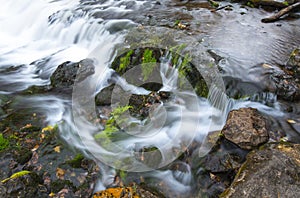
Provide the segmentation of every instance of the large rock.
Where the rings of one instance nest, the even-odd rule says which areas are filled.
[[[52,75],[50,79],[51,81],[51,86],[55,88],[67,89],[72,88],[72,85],[76,82],[74,81],[80,82],[87,78],[89,76],[93,74],[94,74],[94,68],[93,61],[90,59],[85,59],[83,60],[75,63],[68,61],[58,66],[58,67]]]
[[[228,116],[227,121],[221,133],[223,134],[225,138],[236,144],[243,149],[247,149],[249,150],[254,148],[268,141],[269,136],[266,127],[266,122],[263,116],[259,114],[257,110],[253,108],[243,108],[231,111]]]
[[[296,198],[300,196],[300,145],[298,144],[291,145],[283,144],[270,144],[259,150],[254,152],[254,151],[249,154],[246,161],[240,169],[232,184],[220,197],[240,198],[241,197],[247,198],[248,197],[283,197]]]

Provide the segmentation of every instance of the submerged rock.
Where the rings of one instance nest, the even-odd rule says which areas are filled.
[[[269,138],[267,129],[266,128],[266,122],[263,116],[259,114],[257,110],[253,108],[243,108],[231,111],[228,116],[227,121],[221,133],[223,134],[225,138],[236,144],[241,148],[250,150],[262,144],[267,142]]]
[[[271,144],[263,146],[260,150],[251,152],[247,157],[246,161],[240,169],[232,184],[225,192],[221,194],[221,197],[229,197],[233,198],[238,197],[294,197],[299,197],[300,191],[300,145],[298,144],[291,145],[285,144]]]

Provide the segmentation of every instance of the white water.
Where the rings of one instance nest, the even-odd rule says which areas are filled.
[[[94,58],[96,69],[95,73],[87,83],[92,88],[80,94],[92,96],[108,85],[107,79],[111,77],[112,71],[108,68],[108,64],[111,60],[114,52],[114,45],[123,42],[124,35],[122,30],[137,25],[128,19],[111,20],[96,19],[90,16],[97,11],[122,13],[133,12],[132,8],[127,10],[120,2],[111,0],[101,4],[89,4],[83,5],[73,0],[50,1],[40,0],[16,0],[12,1],[0,0],[0,91],[3,95],[23,90],[33,85],[44,85],[49,84],[49,78],[58,65],[66,61],[77,61],[87,58]],[[78,107],[76,92],[73,96],[73,103],[61,99],[57,96],[34,96],[22,101],[30,108],[35,108],[46,114],[48,124],[64,122],[61,126],[61,136],[74,146],[79,148],[84,152],[99,161],[103,176],[99,182],[98,190],[102,189],[112,183],[116,170],[102,164],[114,164],[115,160],[107,161],[108,158],[103,158],[103,154],[116,158],[125,163],[118,167],[133,171],[142,171],[149,170],[166,165],[177,157],[173,152],[167,152],[173,149],[182,150],[181,146],[187,146],[193,139],[202,142],[208,132],[222,129],[227,112],[233,108],[249,106],[258,108],[269,115],[283,116],[278,107],[271,108],[259,103],[242,101],[234,102],[228,99],[222,91],[212,89],[209,100],[199,99],[192,92],[177,91],[177,97],[178,101],[171,101],[163,106],[164,110],[160,118],[165,119],[164,125],[160,126],[158,130],[154,129],[154,125],[148,125],[147,137],[139,136],[118,142],[121,147],[117,152],[107,151],[97,144],[94,139],[93,134],[99,130],[99,126],[95,127],[83,116],[84,110],[90,113],[89,107],[78,112],[78,108],[72,109],[71,105]],[[159,179],[179,194],[184,194],[190,191],[190,185],[193,179],[189,165],[185,164],[186,172],[166,170],[165,171],[157,170],[146,173],[146,176]],[[136,145],[141,146],[153,145],[161,149],[164,163],[160,164],[155,164],[150,168],[137,161],[133,162],[130,166],[123,161],[127,157],[132,157],[132,150]],[[175,81],[177,80],[175,71],[170,77],[166,75],[165,67],[162,67],[161,74],[164,78],[163,83],[165,90],[176,92]],[[204,144],[200,149],[200,155],[204,155],[211,149]],[[137,1],[133,9],[138,9],[145,1]],[[123,81],[123,87],[130,89],[130,85]],[[118,81],[121,85],[122,78]],[[85,9],[91,11],[86,13]],[[124,149],[129,151],[124,153]]]

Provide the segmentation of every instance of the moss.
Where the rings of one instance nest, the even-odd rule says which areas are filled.
[[[104,143],[104,145],[111,142],[111,139],[115,136],[118,131],[120,131],[120,128],[117,127],[117,123],[122,123],[127,122],[127,118],[122,118],[122,115],[130,109],[133,107],[128,105],[127,105],[125,106],[120,106],[116,108],[111,112],[110,117],[107,121],[105,127],[105,129],[99,133],[97,133],[94,137]]]
[[[216,8],[219,7],[219,3],[213,0],[209,0],[209,2],[212,6]]]
[[[156,58],[153,55],[153,51],[149,49],[146,49],[143,54],[142,61],[142,68],[143,80],[146,81],[149,77],[156,65],[157,64],[153,64],[157,62]]]
[[[70,165],[71,167],[76,168],[81,168],[81,164],[83,159],[84,159],[84,156],[80,153],[78,154],[71,160],[66,161],[66,163]]]
[[[120,64],[117,70],[117,72],[123,73],[130,64],[131,55],[133,54],[133,50],[129,50],[125,56],[120,58]]]
[[[289,3],[286,1],[285,1],[281,3],[284,4],[282,5],[289,6]]]
[[[0,151],[4,150],[9,147],[9,142],[5,137],[4,139],[2,132],[0,135]]]
[[[183,50],[186,46],[186,44],[180,44],[182,45],[175,46],[170,49],[170,51],[172,55],[172,62],[173,66],[177,67],[179,66],[178,63],[180,57],[181,57],[180,53],[181,54]]]
[[[127,172],[123,170],[120,170],[119,174],[122,181],[125,181],[127,176]]]

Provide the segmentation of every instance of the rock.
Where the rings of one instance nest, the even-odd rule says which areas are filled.
[[[284,71],[274,71],[270,76],[269,80],[265,83],[268,84],[268,90],[272,91],[270,92],[275,92],[279,99],[281,99],[289,101],[296,101],[300,99],[300,93],[299,84],[295,78],[295,77],[292,76],[283,72]]]
[[[86,158],[80,153],[75,154],[59,137],[58,132],[56,127],[46,127],[41,130],[40,127],[34,127],[30,125],[26,125],[20,129],[16,128],[12,129],[8,127],[4,132],[8,137],[11,146],[4,152],[0,152],[0,156],[2,160],[0,163],[0,181],[5,181],[0,183],[0,197],[87,197],[91,197],[95,186],[99,170],[97,166],[93,161]],[[21,171],[29,171],[29,174],[18,176],[19,177],[6,180],[11,177],[13,173],[18,173]]]
[[[127,73],[134,68],[136,73],[131,75],[139,75],[141,76],[136,76],[133,79],[140,79],[136,82],[130,82],[132,79],[127,78],[128,82],[135,84],[142,85],[148,89],[152,91],[157,91],[160,89],[162,82],[160,75],[159,67],[160,63],[168,63],[171,67],[175,67],[178,69],[179,77],[178,84],[179,89],[187,90],[192,88],[199,96],[204,97],[208,96],[209,89],[203,77],[195,65],[190,62],[191,59],[188,55],[184,56],[180,54],[180,49],[185,47],[183,46],[177,46],[172,49],[168,50],[158,48],[150,47],[141,47],[134,49],[128,50],[118,55],[112,63],[111,68],[115,70],[119,75],[123,75]]]
[[[247,160],[240,169],[232,184],[220,197],[228,197],[232,198],[239,197],[292,197],[297,198],[300,194],[300,144],[268,144],[259,150],[253,151],[247,156]]]
[[[55,71],[50,78],[51,82],[51,86],[54,88],[66,89],[70,89],[75,82],[75,81],[80,82],[84,80],[89,76],[93,74],[94,74],[94,68],[93,61],[90,59],[85,59],[81,61],[76,63],[73,63],[69,61],[68,61],[58,66],[58,67]]]
[[[110,105],[111,103],[111,98],[113,91],[115,85],[114,84],[109,86],[103,89],[96,95],[95,99],[95,103],[97,106],[101,106]]]
[[[266,122],[263,116],[259,114],[257,110],[253,108],[240,108],[242,109],[230,111],[225,125],[221,132],[225,138],[236,144],[243,149],[247,149],[250,150],[268,141],[268,133],[266,127]]]
[[[295,77],[297,82],[299,83],[300,71],[300,48],[296,48],[298,49],[293,50],[285,66],[285,69],[289,71],[291,75]]]
[[[228,187],[229,187],[234,178],[235,175],[242,164],[246,159],[247,151],[241,149],[236,145],[222,137],[218,139],[215,145],[208,154],[203,157],[199,158],[195,156],[193,158],[193,163],[191,164],[196,164],[197,166],[193,168],[194,176],[196,179],[196,189],[199,189],[194,197],[216,197],[220,194]]]
[[[142,119],[143,119],[150,115],[149,114],[151,110],[151,109],[155,108],[155,103],[156,105],[166,101],[171,97],[171,94],[172,93],[163,91],[159,92],[154,92],[154,91],[147,95],[140,95],[132,94],[129,100],[129,105],[133,107],[129,110],[132,116]]]

